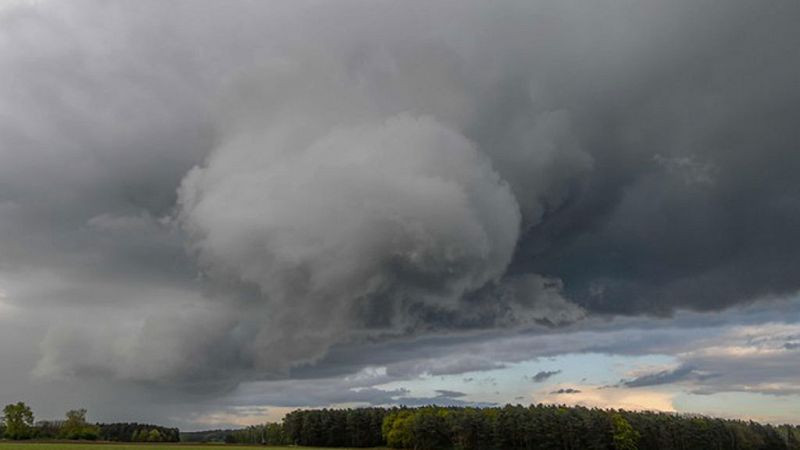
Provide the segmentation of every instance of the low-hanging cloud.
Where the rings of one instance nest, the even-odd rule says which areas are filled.
[[[27,2],[0,10],[0,285],[3,309],[65,309],[120,324],[94,328],[58,322],[56,313],[38,315],[45,332],[36,374],[53,377],[88,374],[129,381],[166,382],[274,377],[324,357],[334,346],[441,334],[566,325],[595,314],[669,314],[680,308],[715,310],[761,298],[789,295],[800,288],[794,268],[800,253],[797,130],[800,65],[797,2],[778,1],[766,9],[743,1],[597,2],[580,7],[553,0],[499,3],[349,2],[176,2]],[[474,356],[432,368],[429,373],[498,366],[493,360]]]
[[[193,170],[182,183],[179,200],[181,221],[203,266],[213,276],[224,276],[256,284],[270,306],[256,344],[275,362],[282,348],[290,362],[310,358],[358,327],[402,328],[417,304],[434,304],[455,309],[464,295],[500,278],[511,259],[519,229],[519,210],[507,186],[491,168],[489,163],[467,139],[427,117],[398,116],[376,124],[350,129],[328,129],[316,140],[305,130],[263,130],[263,137],[250,137],[214,152],[205,168]],[[309,139],[306,147],[283,142]],[[286,137],[287,132],[303,136]]]

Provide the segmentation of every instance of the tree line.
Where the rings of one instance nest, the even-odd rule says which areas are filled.
[[[800,450],[800,427],[787,425],[775,426],[746,421],[652,412],[634,412],[622,410],[546,405],[516,406],[508,405],[504,407],[486,408],[450,407],[331,409],[294,411],[286,416],[282,425],[283,441],[271,443],[335,447],[364,447],[387,446],[400,449],[429,450],[622,450]],[[263,436],[258,435],[258,428],[236,435],[237,443],[265,443]]]
[[[121,423],[99,424],[89,423],[86,419],[86,409],[69,410],[64,420],[48,421],[35,421],[31,408],[22,402],[4,406],[2,421],[0,421],[0,438],[12,440],[26,440],[31,439],[44,440],[53,439],[76,440],[97,440],[127,442],[179,442],[179,430],[175,428],[168,428],[155,425],[132,423]]]
[[[774,450],[800,450],[800,427],[788,425],[775,426],[751,421],[730,420],[691,415],[548,405],[514,406],[483,408],[459,407],[377,408],[299,410],[289,413],[281,423],[269,423],[236,430],[215,430],[180,434],[178,429],[135,423],[91,424],[86,421],[86,410],[69,410],[64,421],[34,422],[33,413],[23,402],[5,406],[0,429],[0,439],[94,439],[125,442],[222,442],[234,444],[292,445],[363,448],[385,446],[401,449],[428,450]]]
[[[181,433],[181,442],[194,443],[217,443],[240,444],[283,445],[290,443],[285,434],[283,424],[279,423],[267,423],[262,425],[249,426],[243,429],[226,429],[186,432]]]
[[[180,442],[180,432],[178,428],[170,428],[156,425],[136,423],[118,423],[98,424],[100,431],[99,436],[100,440],[120,442]]]

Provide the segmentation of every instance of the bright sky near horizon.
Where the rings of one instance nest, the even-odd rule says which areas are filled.
[[[79,0],[69,1],[0,1],[0,403],[26,401],[39,418],[59,418],[68,409],[87,408],[92,420],[152,422],[191,430],[237,426],[278,419],[291,409],[365,405],[486,405],[539,402],[684,412],[800,424],[800,151],[800,32],[800,2],[610,0],[414,1]]]

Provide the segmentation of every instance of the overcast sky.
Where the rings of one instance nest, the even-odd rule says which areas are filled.
[[[86,407],[92,420],[136,420],[197,429],[264,422],[299,407],[417,404],[480,405],[545,402],[692,412],[800,424],[800,26],[799,1],[687,0],[354,1],[20,1],[6,0],[0,8],[0,401],[27,401],[39,418],[57,418],[70,408]]]

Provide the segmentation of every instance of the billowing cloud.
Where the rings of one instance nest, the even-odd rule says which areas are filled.
[[[742,361],[772,363],[796,350],[797,334],[778,332],[768,344],[735,337],[691,348],[679,333],[642,327],[611,333],[598,317],[641,314],[667,317],[683,309],[710,311],[795,294],[800,287],[795,269],[800,249],[798,118],[800,64],[797,2],[779,1],[767,9],[747,1],[597,2],[579,7],[556,0],[440,3],[416,2],[215,2],[175,0],[164,2],[25,2],[0,8],[0,320],[25,320],[25,340],[8,349],[42,380],[93,378],[150,386],[174,386],[230,392],[240,381],[353,374],[369,365],[385,367],[387,377],[455,374],[500,368],[527,358],[561,352],[674,353],[685,372],[652,373],[629,381],[640,386],[681,382],[703,391],[795,392],[796,386],[775,371],[758,381],[735,365]],[[347,394],[370,403],[395,393],[353,389]],[[321,394],[309,403],[342,400]]]
[[[193,170],[184,181],[180,193],[181,221],[202,264],[212,276],[220,276],[255,284],[270,305],[254,345],[258,354],[269,355],[270,364],[314,358],[328,346],[360,328],[408,329],[416,310],[432,307],[455,309],[464,295],[500,278],[511,259],[518,233],[520,220],[517,204],[507,187],[469,140],[428,117],[397,116],[384,122],[348,129],[324,128],[324,134],[315,140],[306,129],[263,129],[259,137],[247,136],[213,153],[206,168]]]

